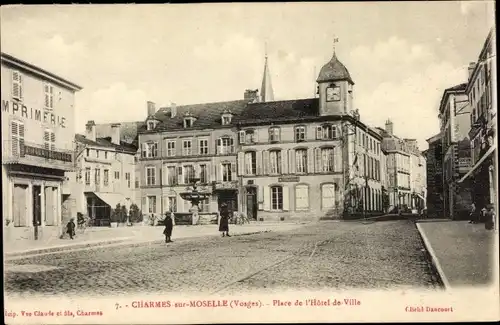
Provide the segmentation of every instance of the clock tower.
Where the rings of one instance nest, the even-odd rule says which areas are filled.
[[[319,94],[319,112],[321,116],[330,115],[339,115],[348,114],[353,108],[353,88],[354,84],[347,69],[338,59],[334,50],[333,55],[330,61],[321,68],[319,75],[317,79]]]

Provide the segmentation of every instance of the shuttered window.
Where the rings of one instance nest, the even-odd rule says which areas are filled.
[[[46,109],[53,109],[54,107],[54,87],[51,85],[47,83],[44,86],[45,100],[44,104]]]
[[[282,172],[282,162],[281,151],[277,150],[274,150],[269,152],[270,164],[270,173],[273,174],[281,174]]]
[[[334,184],[325,184],[321,186],[322,204],[322,208],[323,210],[327,210],[331,209],[335,207],[335,188]]]
[[[244,165],[245,169],[244,170],[245,175],[256,175],[256,168],[257,162],[256,157],[256,153],[255,151],[251,151],[249,152],[245,152],[244,155]]]
[[[295,172],[298,173],[307,173],[308,158],[307,157],[307,150],[305,149],[299,149],[295,151]]]
[[[23,83],[22,74],[17,71],[12,71],[12,97],[15,99],[21,100],[23,97]]]
[[[54,131],[47,129],[44,132],[44,147],[46,150],[50,150],[55,151],[55,135]]]
[[[279,186],[275,186],[271,187],[271,210],[283,210],[283,187]]]
[[[21,153],[24,148],[24,138],[25,136],[24,125],[22,122],[18,121],[12,121],[11,124],[12,147],[12,154],[15,158],[22,154]]]
[[[305,210],[309,209],[309,187],[306,185],[297,185],[295,188],[295,209],[298,210]]]

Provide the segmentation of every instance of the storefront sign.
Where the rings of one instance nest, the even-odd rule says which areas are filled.
[[[238,183],[236,182],[223,182],[219,183],[215,183],[215,189],[218,190],[229,189],[233,190],[237,189],[238,185]]]
[[[21,103],[15,102],[10,102],[7,100],[2,100],[2,112],[5,112],[22,117],[27,118],[46,123],[50,123],[55,126],[66,128],[66,117],[58,116],[48,111],[44,110],[29,108]]]
[[[67,153],[55,151],[52,151],[44,148],[40,148],[28,146],[21,146],[21,157],[24,157],[26,155],[39,157],[56,160],[67,162],[72,162],[72,155]]]
[[[298,182],[300,181],[300,177],[298,176],[283,176],[285,177],[280,177],[278,178],[278,182]]]

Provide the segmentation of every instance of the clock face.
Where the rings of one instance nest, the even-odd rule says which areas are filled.
[[[333,87],[328,87],[326,91],[327,102],[328,101],[339,101],[340,99],[340,87],[335,86]]]

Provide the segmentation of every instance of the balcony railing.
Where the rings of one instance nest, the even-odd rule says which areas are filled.
[[[74,162],[74,151],[69,149],[64,149],[56,148],[55,150],[47,149],[44,145],[28,142],[16,140],[6,140],[2,142],[2,163],[7,164],[13,164],[15,163],[48,168],[59,169],[70,171],[75,169]]]

